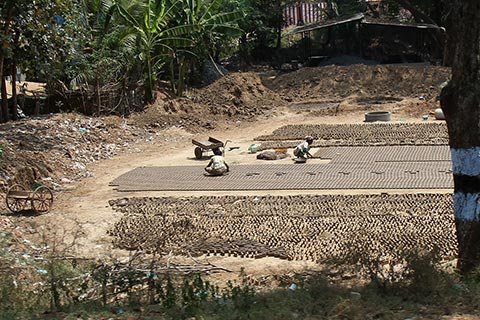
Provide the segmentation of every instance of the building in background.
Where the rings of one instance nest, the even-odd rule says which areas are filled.
[[[321,21],[326,19],[327,15],[326,14],[328,7],[328,3],[325,1],[319,1],[317,2],[303,2],[293,3],[285,6],[284,11],[284,20],[286,26],[297,26]]]

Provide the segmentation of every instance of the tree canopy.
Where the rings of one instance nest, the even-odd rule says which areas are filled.
[[[13,70],[18,67],[32,80],[47,82],[49,94],[69,90],[83,90],[97,95],[97,114],[100,110],[102,87],[114,85],[125,94],[139,87],[143,93],[143,103],[148,104],[155,100],[155,93],[160,80],[168,80],[173,93],[180,96],[184,93],[186,85],[205,60],[218,60],[237,51],[241,60],[248,63],[257,60],[268,60],[275,56],[281,45],[281,33],[284,26],[284,8],[288,5],[308,1],[286,0],[122,0],[4,0],[0,7],[0,77],[2,81],[2,105],[0,120],[5,121],[16,116],[16,93],[13,85],[14,102],[9,110],[6,94],[5,76],[15,77]],[[441,24],[445,9],[442,1],[398,0],[385,0],[383,4],[389,16],[398,18],[401,7],[411,12],[411,18],[416,21]],[[376,12],[366,0],[327,0],[327,16],[346,15],[358,12]]]

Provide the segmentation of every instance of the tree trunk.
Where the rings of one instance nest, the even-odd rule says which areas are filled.
[[[281,38],[282,30],[284,23],[283,8],[280,0],[277,0],[275,5],[275,9],[279,15],[278,21],[278,25],[276,27],[276,48],[277,50],[281,48]]]
[[[0,79],[3,79],[3,69],[4,61],[4,57],[0,52]],[[0,105],[4,105],[3,104],[4,99],[7,99],[6,94],[4,97],[3,92],[3,90],[1,90],[0,97]],[[2,111],[0,109],[0,122],[6,122],[6,118]],[[1,89],[2,83],[0,83],[0,89]]]
[[[12,119],[17,121],[18,117],[18,107],[17,109],[18,103],[16,86],[17,76],[16,78],[17,72],[17,65],[15,55],[12,59]],[[20,32],[17,28],[15,31],[14,44],[15,48],[17,47],[19,42],[20,36]]]
[[[0,70],[1,92],[1,109],[0,122],[8,122],[8,101],[6,91],[6,84],[4,78],[4,71],[5,55],[0,51]],[[4,48],[8,46],[7,42],[9,38],[8,35],[11,22],[15,13],[15,7],[11,6],[8,10],[4,23],[3,30],[3,39],[0,45],[1,48]]]
[[[96,85],[97,101],[96,116],[100,116],[101,110],[101,94],[100,85],[100,81],[98,77],[96,77]]]
[[[17,107],[18,103],[16,85],[17,79],[16,75],[16,71],[17,67],[15,62],[13,62],[12,65],[12,118],[13,120],[17,120],[18,118],[18,109]]]
[[[455,218],[458,246],[458,267],[463,274],[467,273],[476,267],[480,266],[480,45],[480,2],[476,0],[456,0],[451,2],[451,10],[448,21],[447,29],[448,35],[447,52],[453,58],[452,71],[452,78],[448,85],[442,90],[441,103],[447,122],[453,164],[454,186],[454,202]]]
[[[1,98],[2,96],[1,104],[2,122],[6,122],[9,120],[8,107],[7,86],[6,88],[7,84],[5,79],[6,78],[2,76],[1,80],[0,78],[1,84]]]
[[[178,62],[179,64],[178,68],[179,68],[178,82],[177,89],[177,96],[183,96],[185,91],[186,73],[188,65],[186,61],[185,62],[185,58],[181,57]]]

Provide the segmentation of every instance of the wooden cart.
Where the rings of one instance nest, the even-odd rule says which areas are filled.
[[[208,150],[212,150],[219,149],[221,150],[222,154],[224,154],[226,144],[230,141],[228,140],[224,143],[221,141],[212,137],[208,137],[208,141],[200,141],[193,139],[192,138],[192,143],[197,146],[194,151],[195,157],[200,160],[203,156],[204,152],[208,152]]]
[[[8,190],[6,196],[6,204],[9,210],[15,213],[30,209],[37,213],[44,213],[48,212],[51,208],[53,203],[53,194],[51,190],[47,187],[42,185],[37,187],[33,190],[28,190],[23,186],[19,184],[13,184]]]

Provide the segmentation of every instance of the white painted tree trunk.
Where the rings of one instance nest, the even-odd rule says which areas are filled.
[[[442,108],[446,118],[449,134],[449,140],[452,156],[454,180],[454,206],[459,255],[458,266],[462,273],[466,273],[475,268],[480,266],[480,105],[480,0],[454,0],[450,2],[449,23],[447,27],[448,39],[446,56],[452,57],[452,78],[448,85],[442,90],[441,99]]]

